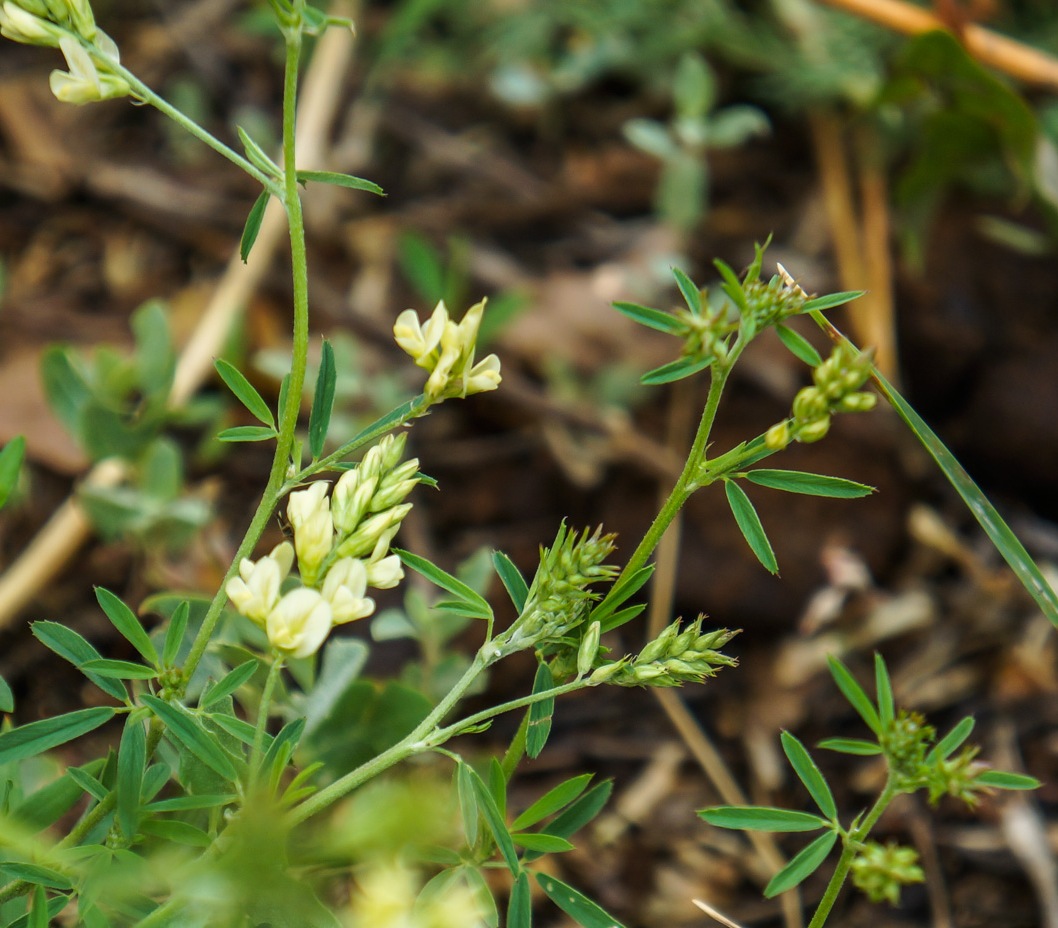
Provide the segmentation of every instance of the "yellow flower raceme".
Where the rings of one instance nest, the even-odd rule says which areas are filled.
[[[344,624],[371,615],[375,608],[375,601],[365,595],[368,582],[368,571],[364,561],[353,558],[342,558],[331,567],[323,581],[322,596],[331,605],[333,624]]]
[[[490,355],[475,365],[474,360],[478,332],[486,301],[484,299],[469,309],[458,324],[450,319],[443,301],[439,303],[428,321],[423,326],[413,310],[406,310],[399,315],[394,327],[394,337],[400,347],[413,357],[418,366],[430,371],[423,393],[432,403],[496,389],[501,380],[499,359],[494,355]]]

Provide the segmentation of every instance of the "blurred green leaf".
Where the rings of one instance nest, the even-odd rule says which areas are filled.
[[[143,721],[136,713],[127,718],[118,750],[117,773],[115,785],[117,821],[125,838],[130,841],[135,837],[139,824],[141,800],[141,793],[144,771],[147,762],[146,739]]]
[[[532,920],[532,901],[528,873],[523,871],[516,878],[512,887],[507,910],[507,928],[531,928]]]
[[[187,600],[180,602],[170,618],[165,634],[162,657],[162,667],[172,667],[176,661],[187,630],[188,621],[190,613],[190,603]]]
[[[832,675],[837,685],[847,700],[877,736],[881,736],[883,732],[879,716],[874,705],[862,688],[841,661],[832,656],[828,655],[828,664]]]
[[[815,312],[820,312],[843,305],[864,295],[866,291],[849,291],[835,293],[814,298],[806,301],[801,310],[800,314]]]
[[[14,709],[14,696],[10,686],[4,678],[0,675],[0,713],[11,713]]]
[[[642,375],[639,383],[646,385],[659,385],[677,381],[693,375],[711,366],[715,359],[711,356],[706,358],[681,358],[652,370]]]
[[[277,434],[274,429],[260,426],[238,426],[222,430],[217,435],[217,440],[223,442],[256,442],[265,441],[277,438]]]
[[[891,681],[885,664],[880,654],[876,652],[874,656],[876,683],[876,699],[880,724],[886,729],[892,722],[895,715],[895,707]]]
[[[500,810],[490,791],[480,777],[473,769],[468,767],[470,781],[475,793],[477,804],[503,858],[510,872],[516,877],[521,872],[521,867],[515,847]]]
[[[966,716],[955,725],[952,730],[933,746],[926,758],[926,763],[931,764],[940,759],[945,759],[963,744],[973,731],[975,722],[972,716]]]
[[[70,877],[52,868],[37,864],[9,861],[2,861],[0,865],[0,871],[6,879],[23,880],[32,884],[60,890],[72,888],[74,884]]]
[[[96,598],[100,606],[118,632],[133,646],[148,663],[155,667],[159,665],[159,658],[153,643],[134,612],[117,596],[103,587],[95,587]]]
[[[564,853],[573,849],[574,845],[566,839],[544,833],[511,833],[511,840],[519,847],[539,853]]]
[[[751,549],[762,565],[772,574],[778,574],[778,565],[772,548],[754,507],[746,494],[734,480],[725,479],[724,483],[728,502],[737,525]]]
[[[25,453],[25,439],[21,436],[17,436],[8,442],[0,453],[0,509],[6,504],[17,484]]]
[[[721,806],[701,810],[697,813],[704,821],[717,827],[739,830],[781,832],[800,832],[818,830],[826,825],[826,821],[817,815],[797,811],[778,808],[754,806]]]
[[[63,744],[100,727],[115,716],[115,709],[107,707],[92,707],[20,726],[0,733],[0,765],[25,759]]]
[[[204,690],[199,699],[199,709],[206,709],[235,692],[252,678],[260,665],[259,661],[251,659],[235,667],[218,682]]]
[[[170,734],[204,764],[227,781],[235,781],[237,773],[231,757],[221,748],[216,739],[203,728],[200,720],[182,707],[165,701],[149,694],[144,694],[139,697],[165,725]]]
[[[531,758],[536,758],[544,748],[550,733],[555,703],[554,696],[529,705],[528,714],[528,727],[526,733],[526,753]],[[546,663],[539,663],[533,683],[533,695],[552,689],[554,682],[550,669]]]
[[[688,275],[678,267],[672,267],[672,272],[685,303],[693,315],[700,316],[703,310],[701,292]]]
[[[221,378],[235,396],[252,415],[265,425],[275,431],[275,421],[272,411],[256,389],[239,369],[222,358],[215,360],[215,367]]]
[[[1034,777],[1016,773],[994,770],[987,770],[976,777],[974,783],[993,788],[1005,790],[1032,790],[1040,788],[1043,783]]]
[[[686,325],[674,316],[664,311],[628,302],[614,302],[612,306],[621,313],[636,322],[649,328],[669,334],[679,335],[686,330]]]
[[[761,468],[746,472],[745,477],[748,481],[757,485],[787,492],[831,498],[858,498],[869,495],[874,492],[874,488],[857,482],[841,478],[804,472]]]
[[[811,757],[800,741],[789,732],[783,731],[781,735],[781,741],[784,752],[795,772],[812,797],[818,807],[831,822],[837,819],[837,808],[831,791],[824,777]]]
[[[493,551],[492,556],[492,563],[497,574],[511,599],[516,611],[520,614],[524,608],[528,595],[528,586],[523,576],[507,555],[500,551]]]
[[[547,896],[564,912],[572,917],[584,928],[623,928],[620,923],[594,902],[556,877],[541,873],[534,873],[536,880]]]
[[[324,339],[322,345],[321,358],[316,381],[314,398],[310,414],[309,431],[309,442],[310,452],[314,461],[318,459],[323,452],[334,404],[335,391],[337,379],[334,351],[329,341]]]
[[[31,629],[33,635],[52,651],[78,667],[87,661],[101,659],[99,652],[86,640],[75,631],[60,623],[45,620],[32,623]],[[100,689],[121,702],[129,702],[128,690],[119,682],[96,674],[86,673],[87,677]]]
[[[554,814],[570,804],[580,796],[589,784],[595,774],[587,773],[568,779],[550,790],[534,802],[514,820],[511,826],[513,830],[520,831],[532,826],[548,816]]]
[[[822,359],[819,353],[811,343],[796,331],[782,324],[775,324],[775,331],[783,345],[797,358],[813,368],[822,363]]]
[[[342,173],[322,171],[297,171],[297,182],[304,184],[309,181],[329,184],[350,189],[365,191],[381,196],[385,196],[384,190],[377,184],[365,179]]]
[[[176,366],[176,356],[173,345],[165,305],[157,300],[151,300],[139,307],[131,317],[131,326],[136,342],[135,362],[140,388],[147,398],[157,404],[163,404],[167,402]]]
[[[882,748],[876,743],[858,739],[847,739],[836,738],[820,741],[818,747],[838,752],[862,756],[873,756],[882,754]]]
[[[263,190],[259,195],[248,214],[240,240],[240,258],[246,264],[250,253],[259,233],[271,193],[267,190]]]
[[[763,892],[767,898],[771,898],[797,885],[814,872],[826,859],[838,838],[837,832],[829,831],[816,839],[800,852],[772,878]]]

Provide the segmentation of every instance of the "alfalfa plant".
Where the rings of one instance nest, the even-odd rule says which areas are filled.
[[[236,365],[218,361],[217,374],[257,423],[221,432],[222,441],[274,443],[273,460],[261,498],[221,585],[204,598],[162,593],[147,604],[166,620],[151,631],[118,595],[98,587],[98,606],[138,658],[124,661],[104,656],[67,623],[36,622],[35,637],[73,665],[106,696],[103,703],[0,732],[0,925],[40,928],[64,911],[84,926],[272,926],[276,928],[497,925],[500,917],[484,869],[500,866],[511,874],[506,923],[517,928],[531,924],[530,874],[556,904],[588,928],[618,924],[595,903],[538,867],[540,855],[569,850],[572,836],[601,809],[610,787],[573,776],[515,816],[508,811],[508,783],[523,756],[537,756],[547,743],[556,697],[595,685],[670,686],[702,681],[736,662],[722,650],[736,633],[677,620],[635,655],[611,655],[602,636],[637,617],[645,607],[632,599],[651,579],[651,557],[664,531],[694,491],[722,482],[738,527],[763,565],[774,572],[776,560],[744,485],[841,498],[865,495],[871,489],[848,479],[755,466],[791,443],[820,441],[836,414],[868,411],[877,399],[863,388],[874,375],[869,356],[841,343],[825,360],[785,322],[847,302],[855,293],[811,298],[784,276],[762,277],[763,248],[742,277],[720,262],[721,287],[705,292],[678,270],[675,278],[687,308],[672,313],[623,302],[619,311],[679,339],[679,358],[644,376],[644,383],[666,383],[708,370],[710,389],[685,466],[671,494],[622,568],[612,563],[613,535],[561,526],[529,580],[499,551],[491,563],[517,613],[511,625],[498,629],[493,607],[476,587],[418,555],[391,547],[418,485],[432,482],[405,453],[406,428],[441,403],[498,388],[500,359],[475,355],[484,299],[455,320],[442,302],[426,318],[409,309],[395,318],[394,340],[427,375],[422,392],[352,436],[330,434],[337,376],[334,353],[324,341],[304,440],[297,431],[309,357],[309,285],[300,186],[320,182],[377,194],[375,183],[345,174],[299,170],[294,130],[299,67],[305,36],[351,25],[296,0],[268,0],[285,47],[282,164],[240,129],[241,155],[166,102],[121,63],[116,44],[99,29],[87,0],[6,0],[0,8],[0,31],[11,40],[61,49],[70,70],[53,72],[50,86],[60,101],[82,104],[123,97],[155,108],[260,182],[261,192],[243,229],[242,256],[252,249],[269,200],[282,204],[290,231],[293,355],[274,410]],[[433,699],[390,685],[375,687],[360,679],[364,644],[331,632],[375,613],[373,590],[399,586],[406,569],[415,570],[444,592],[434,612],[481,622],[482,642],[451,687]],[[730,374],[749,343],[770,327],[812,370],[813,383],[797,393],[789,415],[766,432],[713,456],[709,437]],[[459,851],[424,826],[447,815],[421,787],[405,794],[421,840],[387,843],[370,837],[400,802],[357,804],[361,789],[406,759],[432,753],[452,759],[464,840]],[[459,717],[458,705],[485,674],[520,650],[535,653],[539,668],[530,694]],[[526,714],[505,756],[478,770],[450,749],[452,738],[480,730],[513,709]],[[63,768],[46,752],[116,722],[115,747],[93,760]],[[99,416],[91,389],[68,409],[76,430],[120,437],[129,421]],[[289,538],[254,558],[259,539],[284,499]],[[0,458],[0,490],[13,485],[22,446],[14,443]],[[139,370],[161,393],[169,368]],[[2,686],[0,709],[13,710],[11,692]],[[164,423],[151,420],[152,441]],[[124,450],[146,455],[142,442]]]

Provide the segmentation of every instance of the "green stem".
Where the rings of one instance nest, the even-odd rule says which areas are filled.
[[[249,557],[265,529],[282,494],[294,441],[307,365],[308,341],[308,275],[304,223],[296,176],[296,149],[295,142],[297,77],[301,45],[300,31],[292,30],[287,33],[283,110],[284,201],[287,213],[291,247],[293,296],[293,331],[292,364],[284,408],[280,410],[279,435],[269,477],[258,508],[217,593],[213,599],[193,644],[184,668],[185,682],[191,678],[208,645],[226,602],[225,586],[237,573],[241,559]]]
[[[843,837],[844,845],[841,855],[829,882],[807,928],[822,928],[830,914],[851,868],[852,863],[860,846],[897,793],[891,776],[885,787],[867,815],[860,824]]]
[[[260,183],[275,196],[282,199],[283,192],[275,179],[262,171],[240,154],[219,140],[167,101],[117,61],[102,53],[93,44],[82,42],[86,50],[105,65],[106,69],[118,75],[128,83],[134,95],[153,107],[175,122],[184,130],[233,163]]]
[[[268,673],[258,708],[258,715],[255,728],[250,764],[250,787],[249,792],[253,793],[257,783],[264,739],[270,712],[271,703],[274,691],[284,664],[282,656],[277,653],[274,656],[272,665]]]

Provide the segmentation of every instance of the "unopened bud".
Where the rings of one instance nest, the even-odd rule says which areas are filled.
[[[789,421],[785,420],[771,427],[765,434],[764,438],[765,446],[772,451],[778,451],[784,449],[791,442]]]
[[[830,424],[830,416],[828,415],[805,424],[798,429],[795,437],[798,442],[805,443],[814,443],[824,438],[829,430]]]
[[[877,395],[873,393],[861,392],[855,392],[846,395],[839,401],[836,408],[842,412],[865,412],[874,408],[877,403]]]
[[[601,625],[599,621],[593,621],[581,641],[577,657],[577,675],[582,677],[590,672],[599,648],[601,633]]]

